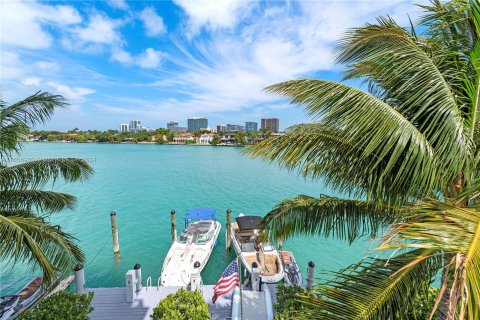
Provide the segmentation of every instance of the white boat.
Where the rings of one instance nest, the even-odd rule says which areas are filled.
[[[28,283],[25,287],[20,290],[17,295],[6,296],[0,297],[0,320],[16,319],[21,312],[28,309],[30,307],[35,303],[44,291],[43,282],[43,277],[39,276],[34,279]]]
[[[4,296],[0,297],[0,320],[5,320],[9,319],[13,316],[12,315],[16,313],[16,307],[18,304],[19,300],[19,296],[17,295],[7,295],[9,296]]]
[[[185,228],[177,237],[170,249],[164,261],[161,276],[161,286],[186,286],[190,283],[192,274],[198,261],[197,268],[200,273],[207,263],[216,243],[221,228],[221,224],[215,220],[215,209],[211,208],[197,208],[191,209],[185,214]],[[189,223],[193,220],[200,220],[195,222]]]
[[[303,278],[301,272],[295,259],[292,252],[284,250],[279,252],[281,256],[284,269],[284,281],[286,285],[297,285],[301,286],[303,283]]]
[[[276,283],[284,280],[284,274],[282,262],[280,255],[271,242],[258,242],[258,238],[260,226],[263,220],[260,216],[242,216],[237,217],[235,222],[230,225],[231,230],[230,237],[237,255],[241,258],[242,263],[250,274],[252,271],[252,265],[255,261],[259,267],[262,282],[269,283]]]

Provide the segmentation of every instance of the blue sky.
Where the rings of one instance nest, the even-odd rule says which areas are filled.
[[[118,129],[118,124],[137,118],[150,128],[166,127],[166,121],[175,120],[184,125],[189,116],[207,116],[211,128],[222,123],[241,124],[247,121],[259,121],[263,117],[279,117],[282,129],[296,123],[308,121],[301,108],[289,105],[288,101],[262,92],[263,87],[277,82],[304,77],[340,80],[342,67],[334,63],[332,48],[335,42],[347,28],[363,25],[367,21],[373,22],[376,16],[389,14],[403,25],[408,25],[407,13],[414,18],[421,12],[409,1],[276,1],[220,0],[131,1],[119,0],[97,1],[33,1],[1,0],[1,63],[0,67],[2,100],[12,103],[40,90],[61,94],[72,104],[68,110],[58,112],[44,128],[66,130],[76,127],[83,129]]]

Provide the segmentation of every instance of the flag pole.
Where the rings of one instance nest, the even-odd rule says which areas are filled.
[[[239,278],[240,296],[240,320],[243,320],[243,297],[242,290],[241,267],[241,261],[240,256],[237,256],[237,261],[239,274]]]

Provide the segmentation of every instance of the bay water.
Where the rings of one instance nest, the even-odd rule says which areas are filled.
[[[225,211],[230,208],[234,218],[240,213],[264,216],[281,200],[301,194],[316,196],[321,194],[336,195],[320,182],[310,181],[277,166],[258,159],[252,159],[241,154],[243,148],[229,147],[117,144],[35,143],[24,143],[22,153],[14,159],[13,163],[46,158],[69,157],[83,158],[95,169],[94,175],[87,181],[66,184],[62,181],[47,185],[44,189],[64,192],[75,195],[79,200],[75,210],[68,210],[50,217],[52,223],[61,225],[63,230],[74,235],[87,256],[85,272],[87,287],[124,287],[124,274],[137,263],[141,263],[144,280],[150,275],[155,286],[164,260],[171,244],[170,225],[170,212],[173,208],[177,213],[177,232],[184,226],[183,215],[191,207],[214,207],[217,211],[217,219],[223,224],[217,245],[202,275],[205,284],[214,284],[230,261],[234,258],[234,250],[228,255],[225,249]],[[284,241],[284,248],[293,251],[302,271],[306,275],[307,262],[311,260],[315,262],[317,271],[336,271],[358,261],[367,255],[373,244],[367,240],[361,240],[350,246],[345,242],[317,237],[300,237]],[[4,263],[0,265],[0,295],[15,293],[39,272],[20,264],[14,266]],[[113,257],[110,218],[111,210],[117,213],[120,244],[120,257]]]

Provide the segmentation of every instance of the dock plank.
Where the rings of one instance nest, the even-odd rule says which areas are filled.
[[[126,300],[126,288],[101,288],[89,289],[89,291],[94,292],[94,297],[92,301],[92,305],[95,310],[89,315],[91,320],[105,320],[109,319],[126,320],[151,320],[150,316],[159,302],[169,294],[176,292],[181,287],[150,287],[148,288],[144,287],[136,296],[135,302],[129,303]],[[214,305],[211,300],[213,293],[213,285],[204,285],[201,289],[204,298],[212,315],[212,320],[218,320],[229,319],[231,314],[231,293],[220,297]]]

